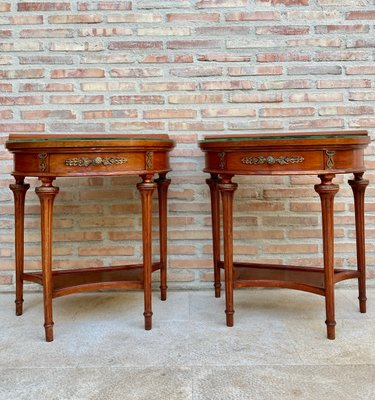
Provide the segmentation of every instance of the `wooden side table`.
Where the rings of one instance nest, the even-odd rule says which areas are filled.
[[[23,303],[23,281],[31,281],[43,285],[44,304],[45,334],[47,342],[53,339],[52,299],[68,294],[91,290],[118,288],[144,289],[144,306],[145,330],[152,328],[151,275],[153,271],[160,270],[161,280],[161,299],[166,300],[167,279],[167,192],[170,181],[165,175],[170,171],[169,152],[174,146],[174,142],[166,135],[84,135],[11,135],[6,143],[6,148],[14,155],[14,168],[12,173],[16,183],[9,186],[14,195],[15,210],[16,314],[21,316]],[[142,181],[137,184],[141,199],[142,213],[143,264],[100,268],[92,268],[52,271],[52,228],[53,202],[60,189],[52,184],[57,177],[120,176],[124,175],[139,175]],[[25,177],[38,177],[41,183],[36,192],[40,200],[41,217],[42,272],[24,272],[24,214],[25,196],[29,186],[25,181]],[[158,193],[159,213],[160,259],[158,263],[152,263],[152,195],[156,188]],[[154,174],[158,174],[158,178],[154,180]]]
[[[366,131],[332,132],[272,134],[237,136],[208,136],[198,144],[205,153],[205,171],[212,176],[206,181],[210,188],[212,220],[214,277],[215,296],[220,298],[220,269],[224,267],[225,275],[226,319],[228,326],[233,326],[233,288],[248,287],[278,287],[296,289],[325,296],[327,335],[329,339],[335,339],[335,327],[334,288],[335,283],[357,277],[359,285],[359,302],[360,312],[366,313],[365,237],[364,232],[364,194],[368,181],[363,178],[364,170],[364,150],[370,141]],[[322,182],[314,187],[320,197],[322,210],[323,261],[324,268],[313,268],[284,265],[268,265],[253,263],[241,263],[233,261],[233,198],[237,185],[231,179],[236,175],[306,175],[318,175]],[[334,268],[334,197],[340,188],[332,182],[336,174],[353,173],[355,177],[348,181],[354,193],[357,257],[357,270]],[[220,248],[220,197],[221,193],[224,243],[224,261],[221,261]]]

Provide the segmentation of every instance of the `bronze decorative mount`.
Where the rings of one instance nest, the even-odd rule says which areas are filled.
[[[76,166],[83,167],[105,165],[103,166],[117,165],[124,164],[128,162],[127,158],[119,157],[108,157],[104,158],[100,157],[96,157],[92,159],[85,157],[79,157],[81,158],[76,158],[66,159],[65,161],[65,165],[70,166]]]
[[[244,157],[240,160],[242,164],[255,165],[261,165],[263,164],[272,165],[276,164],[283,165],[291,164],[300,163],[304,161],[304,157],[300,156],[281,156],[277,157],[271,156],[259,156],[255,157]]]

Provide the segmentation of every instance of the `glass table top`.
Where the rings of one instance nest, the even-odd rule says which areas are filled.
[[[333,132],[299,133],[273,134],[261,134],[239,135],[215,135],[205,136],[204,139],[199,141],[199,143],[222,142],[231,141],[229,142],[238,141],[281,140],[302,139],[334,139],[339,138],[344,139],[357,138],[364,138],[368,137],[368,131],[344,131],[342,132]]]
[[[71,135],[31,135],[15,134],[9,136],[8,143],[48,142],[59,141],[114,141],[118,140],[125,141],[135,140],[146,141],[154,140],[163,141],[172,141],[168,135],[159,134],[151,135],[135,135],[115,134],[106,136],[106,135]]]

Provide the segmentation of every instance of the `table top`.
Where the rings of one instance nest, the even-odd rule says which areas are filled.
[[[164,134],[141,135],[129,134],[87,134],[89,135],[77,134],[64,135],[58,134],[51,135],[43,134],[11,134],[5,144],[7,150],[14,151],[19,149],[46,148],[77,147],[92,147],[96,146],[107,147],[126,146],[124,147],[141,146],[159,146],[172,148],[174,145],[174,141],[170,139],[168,135]]]
[[[286,140],[297,139],[301,140],[306,139],[328,139],[337,138],[341,139],[346,138],[354,138],[367,137],[369,133],[365,130],[354,130],[350,131],[333,131],[311,132],[302,132],[274,133],[251,134],[231,135],[206,135],[201,142],[226,141],[239,141],[243,140],[248,141],[271,140]]]
[[[218,174],[247,175],[256,174],[260,175],[315,174],[357,172],[365,170],[364,163],[364,150],[371,141],[367,131],[363,130],[352,131],[299,132],[237,135],[209,135],[199,142],[199,146],[206,154],[204,171]]]

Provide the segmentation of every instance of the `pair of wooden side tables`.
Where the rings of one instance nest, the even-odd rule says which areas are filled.
[[[341,131],[335,132],[297,133],[230,136],[219,135],[207,137],[198,143],[205,155],[205,171],[211,175],[206,181],[210,188],[213,242],[214,283],[216,297],[220,297],[221,287],[220,270],[224,269],[225,282],[226,320],[228,326],[233,326],[233,289],[244,287],[279,287],[301,290],[325,296],[327,335],[329,339],[335,339],[334,284],[343,280],[358,278],[360,312],[366,312],[366,290],[364,216],[364,194],[368,181],[364,179],[364,150],[370,141],[367,131]],[[6,148],[13,153],[15,183],[9,186],[14,195],[15,213],[16,314],[21,316],[23,304],[23,281],[39,282],[43,288],[45,337],[47,341],[53,341],[52,299],[64,295],[91,290],[119,288],[143,289],[145,329],[152,328],[151,275],[156,270],[160,270],[161,300],[167,299],[167,193],[170,180],[166,176],[170,169],[169,154],[175,143],[166,135],[11,135],[6,143]],[[52,183],[58,177],[121,176],[138,175],[142,181],[137,184],[142,206],[142,229],[143,263],[139,265],[63,270],[52,270],[52,221],[54,200],[60,189]],[[235,175],[318,175],[321,183],[314,186],[320,197],[322,212],[323,267],[311,267],[233,262],[233,199],[237,184],[231,181]],[[334,267],[334,197],[340,188],[332,182],[335,174],[353,173],[354,177],[349,182],[354,194],[357,258],[357,269],[339,269]],[[40,201],[41,217],[41,272],[24,272],[24,222],[25,196],[29,186],[25,181],[25,177],[38,177],[42,184],[35,189]],[[159,262],[152,262],[152,196],[156,189],[158,195],[159,213]],[[223,259],[220,254],[221,234],[220,221],[222,217]]]

